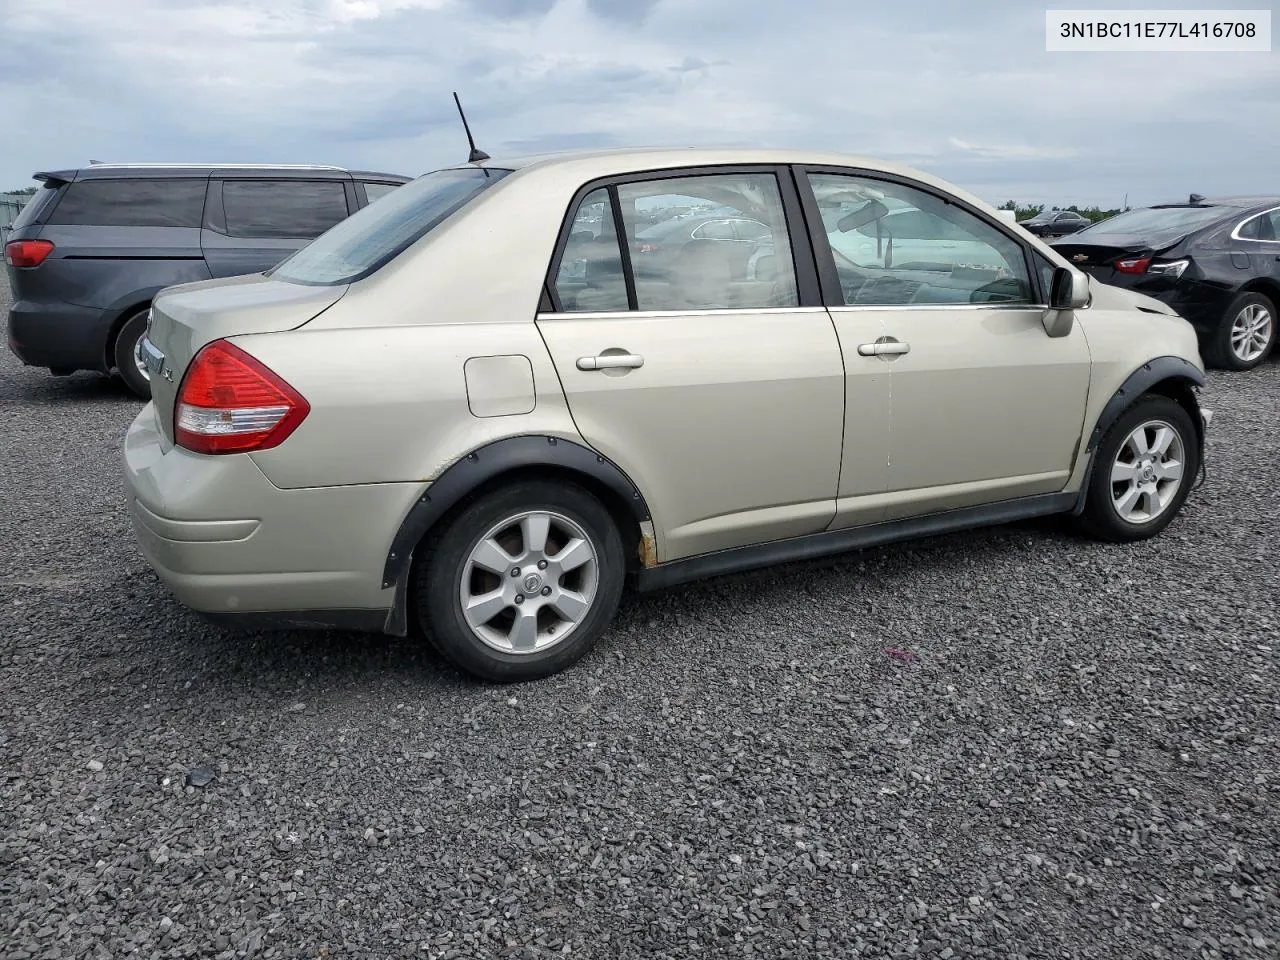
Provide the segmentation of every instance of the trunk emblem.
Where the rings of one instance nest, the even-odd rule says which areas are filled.
[[[1072,257],[1073,262],[1085,262],[1088,258],[1086,254],[1081,253],[1076,255]]]

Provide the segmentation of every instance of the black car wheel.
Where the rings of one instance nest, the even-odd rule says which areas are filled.
[[[116,369],[123,381],[134,394],[145,400],[149,400],[151,395],[149,376],[141,361],[140,352],[140,345],[146,331],[148,310],[144,309],[132,315],[125,323],[118,334],[114,347],[114,360]]]
[[[1214,366],[1239,371],[1254,368],[1265,359],[1274,347],[1277,333],[1276,305],[1267,297],[1255,292],[1247,292],[1236,297],[1227,308],[1218,327],[1206,348],[1206,359]]]

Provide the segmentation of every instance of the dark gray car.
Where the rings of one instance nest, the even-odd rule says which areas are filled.
[[[14,301],[8,324],[8,346],[26,365],[47,367],[57,376],[81,370],[117,373],[139,397],[150,397],[149,381],[136,353],[152,298],[162,289],[177,283],[264,272],[347,216],[410,179],[401,175],[354,171],[325,166],[96,164],[80,169],[35,173],[42,185],[13,223],[4,254]]]

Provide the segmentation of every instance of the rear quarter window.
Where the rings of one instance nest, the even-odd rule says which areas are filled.
[[[43,185],[32,194],[9,226],[13,230],[17,230],[35,221],[56,197],[61,183]]]
[[[199,227],[202,219],[205,193],[205,180],[201,178],[166,179],[160,178],[141,178],[137,179],[101,179],[78,181],[69,184],[47,220],[49,224],[137,227]]]

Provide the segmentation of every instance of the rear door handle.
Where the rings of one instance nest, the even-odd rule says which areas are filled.
[[[590,357],[581,357],[576,361],[576,365],[579,370],[587,371],[611,369],[633,369],[643,367],[644,361],[642,356],[630,354],[604,354]]]
[[[865,343],[858,346],[858,355],[865,356],[899,355],[909,353],[910,347],[908,343],[890,339],[886,339],[870,343]]]

